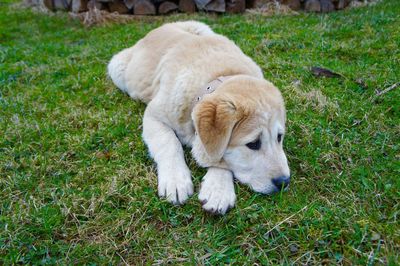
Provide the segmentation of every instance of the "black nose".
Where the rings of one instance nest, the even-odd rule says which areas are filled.
[[[272,179],[273,184],[280,190],[280,189],[285,188],[289,185],[290,181],[290,176],[283,176],[279,177]]]

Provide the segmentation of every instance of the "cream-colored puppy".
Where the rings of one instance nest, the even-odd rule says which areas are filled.
[[[166,24],[150,32],[133,46],[122,51],[114,56],[108,66],[108,74],[116,85],[132,97],[148,103],[143,120],[143,136],[151,154],[157,164],[158,178],[158,195],[177,205],[185,202],[193,192],[191,174],[185,162],[182,145],[192,146],[192,154],[199,165],[209,168],[201,184],[199,196],[205,210],[222,214],[234,205],[236,198],[233,182],[234,177],[258,192],[267,194],[286,188],[290,180],[290,174],[287,161],[282,145],[285,128],[285,111],[283,99],[278,89],[272,84],[264,79],[261,69],[230,40],[213,32],[208,26],[199,22],[190,21]]]

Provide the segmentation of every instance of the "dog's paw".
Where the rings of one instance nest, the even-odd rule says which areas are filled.
[[[231,173],[223,173],[219,176],[213,176],[217,173],[212,172],[208,172],[204,178],[200,188],[199,197],[200,202],[203,204],[203,209],[209,212],[216,214],[225,214],[228,210],[234,206],[236,199],[236,195],[234,189],[233,179],[232,178]]]
[[[169,169],[159,169],[158,178],[158,195],[161,197],[166,198],[166,200],[174,204],[183,204],[193,193],[193,185],[190,172],[187,168],[179,168],[170,169],[173,167],[169,167]]]

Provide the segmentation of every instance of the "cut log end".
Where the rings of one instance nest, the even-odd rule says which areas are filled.
[[[161,14],[166,14],[171,13],[177,11],[178,11],[179,7],[175,3],[167,1],[161,3],[158,9],[158,13]]]
[[[301,8],[301,4],[300,0],[282,0],[282,4],[289,6],[292,10],[300,10]]]
[[[116,12],[120,14],[127,14],[131,11],[130,10],[123,2],[115,1],[114,2],[110,2],[108,3],[108,7],[110,12]]]
[[[179,10],[182,12],[188,13],[192,13],[196,12],[196,5],[194,1],[195,0],[180,0],[179,3]]]
[[[226,12],[231,13],[241,13],[245,11],[246,7],[246,0],[228,0],[226,3]]]
[[[150,1],[146,0],[139,0],[135,3],[134,8],[134,14],[137,15],[155,15],[156,13],[156,9],[154,5]]]

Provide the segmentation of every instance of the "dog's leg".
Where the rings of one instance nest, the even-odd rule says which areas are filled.
[[[233,176],[231,172],[227,170],[219,168],[212,167],[208,169],[206,174],[203,178],[199,194],[199,199],[202,203],[205,210],[211,212],[221,214],[225,214],[227,210],[234,206],[236,198],[234,189]]]
[[[147,145],[152,156],[157,163],[158,179],[158,193],[160,197],[165,197],[170,202],[176,204],[183,204],[193,192],[193,185],[190,171],[185,162],[184,157],[183,149],[181,144],[174,132],[171,128],[151,115],[147,109],[144,115],[143,122],[143,138]]]

